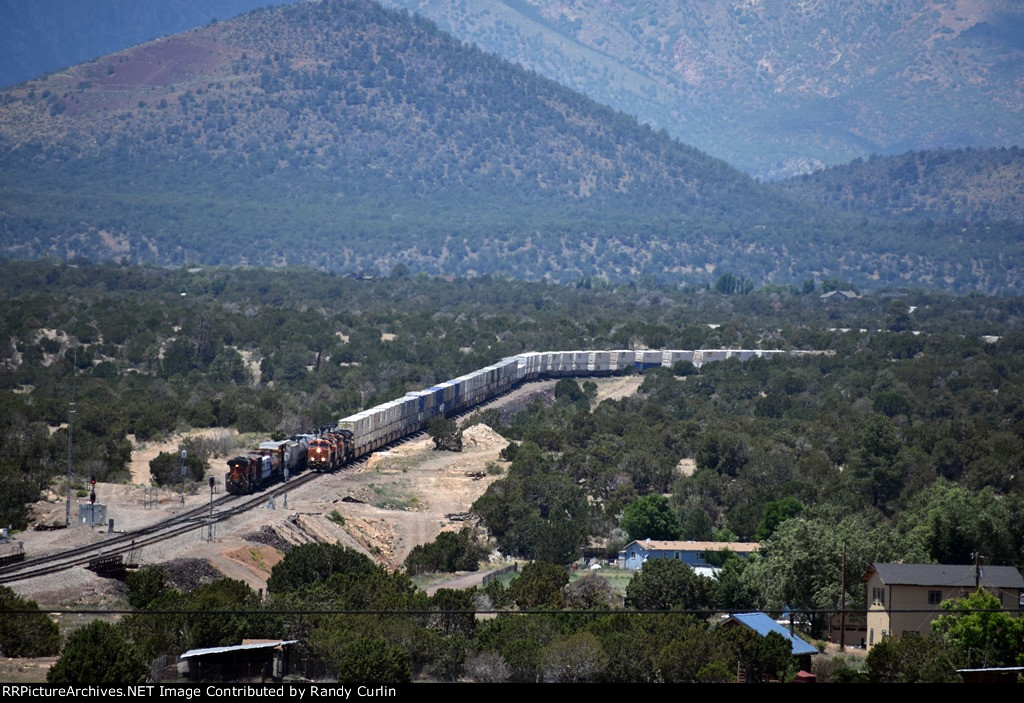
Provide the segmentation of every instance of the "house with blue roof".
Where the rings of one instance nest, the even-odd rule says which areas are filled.
[[[811,669],[811,656],[818,653],[818,649],[798,636],[792,634],[784,627],[764,612],[733,614],[720,625],[720,627],[745,627],[764,637],[773,632],[781,636],[790,642],[792,655],[797,659],[798,668],[807,671]]]

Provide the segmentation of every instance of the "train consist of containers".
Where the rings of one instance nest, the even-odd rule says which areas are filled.
[[[812,352],[773,350],[641,350],[529,352],[506,358],[492,365],[426,389],[408,393],[404,396],[339,420],[336,427],[309,434],[295,435],[287,440],[264,442],[246,455],[230,459],[225,488],[232,493],[249,493],[282,477],[286,467],[291,475],[303,469],[330,471],[396,440],[424,429],[433,417],[453,415],[504,393],[523,381],[546,378],[614,375],[630,369],[645,370],[658,367],[669,367],[686,360],[698,367],[705,363],[735,358],[741,361],[784,354],[800,355]]]

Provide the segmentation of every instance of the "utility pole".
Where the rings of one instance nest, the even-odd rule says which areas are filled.
[[[77,368],[77,346],[74,352],[74,361],[71,373],[72,377],[71,401],[69,407],[68,434],[67,466],[66,487],[66,516],[65,527],[70,527],[71,517],[71,491],[72,467],[73,419],[76,411],[75,392],[75,371]]]
[[[845,542],[843,548],[841,586],[841,621],[840,644],[840,652],[845,651],[846,614],[846,560],[847,556]]]
[[[208,481],[210,490],[210,514],[209,518],[208,541],[212,542],[213,522],[213,512],[214,492],[215,480],[213,476],[210,476]]]
[[[288,497],[287,487],[290,471],[289,472],[290,452],[285,450],[284,455],[284,459],[285,465],[283,471],[283,481],[285,485],[284,498],[284,502],[283,506],[286,511],[288,507],[287,501]]]
[[[183,506],[185,502],[184,494],[186,471],[187,450],[182,450],[181,455],[180,475],[181,477],[181,496],[180,501]]]

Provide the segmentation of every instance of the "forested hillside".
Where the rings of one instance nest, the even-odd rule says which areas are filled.
[[[684,456],[701,456],[708,422],[736,424],[728,436],[755,465],[768,455],[778,421],[814,424],[796,431],[817,447],[815,470],[848,462],[861,426],[875,411],[889,417],[931,456],[933,443],[943,439],[944,458],[902,465],[900,471],[933,471],[958,479],[1015,491],[1020,475],[997,468],[1019,454],[1020,444],[1000,417],[1015,417],[1017,372],[1012,357],[1022,311],[1016,298],[955,297],[931,293],[899,298],[872,296],[841,307],[822,303],[814,285],[728,294],[707,288],[683,289],[631,284],[614,287],[590,281],[568,287],[481,278],[453,282],[396,274],[367,282],[304,270],[178,270],[20,262],[3,264],[0,288],[5,300],[0,337],[10,342],[0,352],[4,432],[2,453],[8,486],[24,485],[30,495],[61,470],[67,435],[57,427],[66,421],[73,377],[78,388],[77,462],[102,477],[120,475],[128,454],[127,433],[142,441],[180,427],[233,426],[244,432],[292,432],[329,423],[346,414],[456,376],[524,350],[644,348],[779,348],[836,349],[836,356],[795,364],[705,370],[698,379],[652,396],[675,438],[661,451],[648,441],[613,442],[617,452],[649,447],[635,462],[610,461],[584,485],[608,501],[619,471],[637,475],[636,494],[669,488],[674,464]],[[568,438],[550,427],[590,428],[590,421],[546,422],[543,441],[524,425],[514,435],[552,449],[571,441],[602,442],[602,431],[582,429]],[[715,508],[711,520],[749,537],[761,507],[731,515],[740,503]],[[918,489],[917,474],[903,476],[876,506],[887,510],[905,485]],[[804,478],[814,496],[833,496],[831,483]],[[982,343],[981,335],[1009,335],[993,346]],[[829,331],[837,327],[872,330],[863,334]],[[1003,458],[993,465],[980,460],[995,453]],[[944,442],[961,434],[971,442]],[[733,418],[709,420],[712,412]],[[746,459],[725,473],[736,474]]]
[[[1024,143],[1020,78],[1024,70],[1024,14],[1013,0],[866,0],[855,3],[824,0],[805,2],[723,0],[636,2],[610,0],[581,3],[568,0],[385,0],[385,4],[419,12],[459,37],[623,111],[760,177],[788,176],[878,153],[889,154],[909,149],[1006,146]]]
[[[711,283],[723,269],[762,284],[839,276],[866,286],[886,282],[913,282],[983,290],[1017,290],[1021,284],[1019,238],[1012,229],[965,225],[883,225],[795,204],[718,161],[573,92],[454,40],[423,20],[383,9],[365,0],[335,1],[273,8],[130,49],[0,93],[0,240],[9,256],[49,255],[160,263],[308,265],[327,270],[388,272],[398,262],[420,271],[468,275],[499,271],[522,277],[565,281],[598,274],[618,281],[645,274],[669,281]]]
[[[850,211],[860,212],[882,218],[964,220],[977,222],[1024,221],[1024,150],[1015,147],[1008,149],[973,149],[912,152],[890,157],[874,157],[787,180],[779,184],[783,190],[800,199]]]

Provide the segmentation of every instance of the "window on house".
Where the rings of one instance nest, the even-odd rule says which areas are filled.
[[[885,591],[884,587],[876,587],[872,589],[872,605],[885,605]]]
[[[942,602],[942,592],[933,590],[928,592],[928,601],[929,605],[936,605]]]

